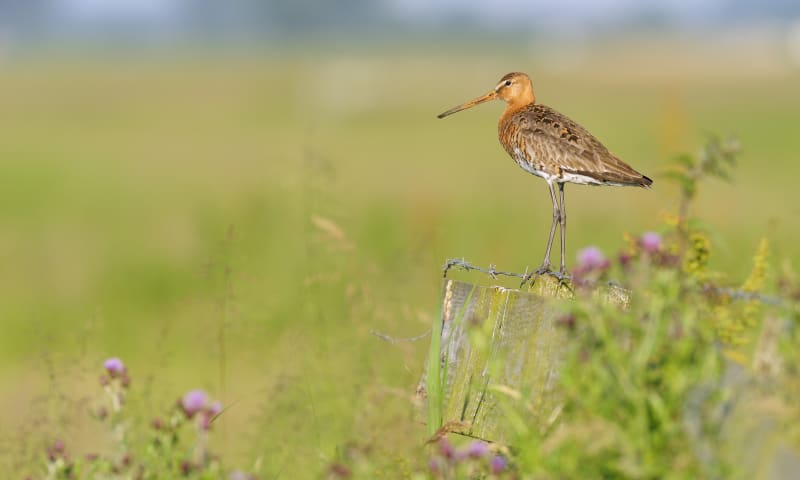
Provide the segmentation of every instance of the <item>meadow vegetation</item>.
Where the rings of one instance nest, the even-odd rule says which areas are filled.
[[[233,472],[265,479],[352,475],[358,478],[475,474],[549,478],[593,472],[619,478],[724,476],[733,471],[729,455],[747,441],[727,432],[718,412],[739,391],[722,380],[733,364],[777,389],[750,382],[747,407],[767,409],[782,422],[781,443],[797,448],[796,410],[787,399],[797,390],[795,310],[733,298],[706,286],[730,287],[796,301],[797,287],[792,268],[800,257],[798,210],[792,201],[800,137],[792,134],[800,102],[795,70],[737,76],[616,70],[590,61],[581,72],[547,72],[535,54],[482,55],[482,61],[435,50],[424,57],[398,53],[390,59],[366,52],[347,57],[298,56],[161,58],[120,61],[55,58],[5,62],[0,121],[0,193],[3,303],[0,351],[0,468],[17,478],[42,478],[54,462],[110,473],[131,453],[121,479],[146,464],[156,476],[179,475],[184,461],[193,461],[195,478],[226,478]],[[519,271],[539,263],[550,215],[546,188],[507,159],[494,138],[499,106],[487,106],[441,123],[435,114],[490,87],[501,73],[528,69],[540,100],[579,120],[624,159],[656,181],[653,190],[570,187],[569,259],[586,245],[596,245],[615,266],[592,281],[618,280],[637,293],[625,313],[582,296],[564,314],[575,341],[564,373],[567,401],[559,421],[546,431],[512,423],[517,449],[499,451],[456,439],[427,445],[428,429],[418,421],[414,390],[426,363],[428,340],[388,343],[374,331],[400,339],[426,333],[437,315],[442,263],[451,256]],[[743,146],[730,182],[707,181],[689,186],[696,148],[710,131],[735,133]],[[210,400],[191,419],[179,405],[195,389],[220,403],[205,431],[201,421],[212,408]],[[108,386],[125,391],[120,416],[98,417],[96,409],[112,400]],[[643,252],[640,233],[658,232],[659,253]],[[122,358],[127,377],[111,377],[104,360]],[[667,173],[681,152],[684,179],[670,183]],[[687,433],[685,412],[698,415],[699,431]],[[171,451],[152,452],[154,438],[169,438]],[[507,407],[524,418],[524,396]],[[680,214],[688,190],[692,190],[690,215]],[[118,435],[117,425],[125,425],[124,453]],[[626,251],[631,260],[624,268],[616,256]],[[776,346],[768,356],[758,345]]]

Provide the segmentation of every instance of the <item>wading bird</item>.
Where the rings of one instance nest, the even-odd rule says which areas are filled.
[[[484,95],[457,106],[438,115],[441,118],[491,100],[502,100],[506,102],[506,107],[498,123],[499,139],[505,150],[520,167],[531,174],[541,177],[547,182],[553,207],[553,217],[543,263],[533,274],[553,274],[562,280],[566,277],[565,252],[566,215],[564,197],[564,184],[568,182],[586,185],[632,186],[649,187],[652,183],[651,179],[641,174],[614,155],[589,132],[571,119],[547,106],[536,103],[531,80],[525,73],[514,72],[503,76],[494,88]],[[557,224],[560,224],[561,254],[560,270],[556,273],[551,270],[550,257],[551,249]],[[558,184],[560,201],[553,187]]]

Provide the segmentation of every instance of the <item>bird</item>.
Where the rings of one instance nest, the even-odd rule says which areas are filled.
[[[548,186],[553,209],[553,216],[543,262],[539,268],[524,277],[523,284],[534,275],[552,274],[561,281],[567,278],[565,255],[566,243],[566,211],[564,188],[566,183],[599,186],[632,186],[648,188],[653,184],[652,179],[640,173],[611,152],[594,136],[586,129],[565,115],[546,105],[537,103],[530,77],[526,73],[512,72],[503,76],[491,91],[481,96],[456,106],[438,115],[440,119],[491,100],[501,100],[507,103],[498,123],[498,138],[506,152],[523,170],[545,180]],[[559,272],[552,271],[550,259],[555,230],[560,224],[561,258]],[[556,185],[559,193],[557,198]]]

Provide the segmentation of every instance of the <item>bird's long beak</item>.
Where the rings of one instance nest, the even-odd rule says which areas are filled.
[[[497,99],[497,92],[493,90],[480,97],[474,99],[452,108],[442,113],[436,117],[440,119],[463,110],[467,109],[482,103]]]

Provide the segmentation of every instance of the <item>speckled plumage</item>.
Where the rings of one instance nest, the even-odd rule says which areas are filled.
[[[510,156],[525,170],[538,175],[550,181],[579,183],[593,185],[639,186],[646,187],[652,185],[652,180],[638,172],[613,154],[587,130],[564,115],[545,105],[530,103],[518,109],[508,112],[502,116],[498,125],[498,134],[501,143]]]
[[[550,253],[557,224],[561,226],[561,267],[557,276],[562,280],[565,276],[566,214],[564,190],[565,183],[575,183],[589,185],[631,186],[650,187],[652,180],[638,172],[613,154],[587,130],[566,116],[545,105],[537,104],[530,79],[525,73],[513,72],[502,77],[493,90],[480,97],[447,110],[437,117],[442,118],[457,112],[491,100],[502,100],[507,104],[498,124],[499,140],[507,152],[518,165],[528,172],[543,178],[547,182],[553,209],[553,217],[543,264],[533,274],[553,273],[550,268]],[[558,187],[560,198],[559,202],[554,186]]]

